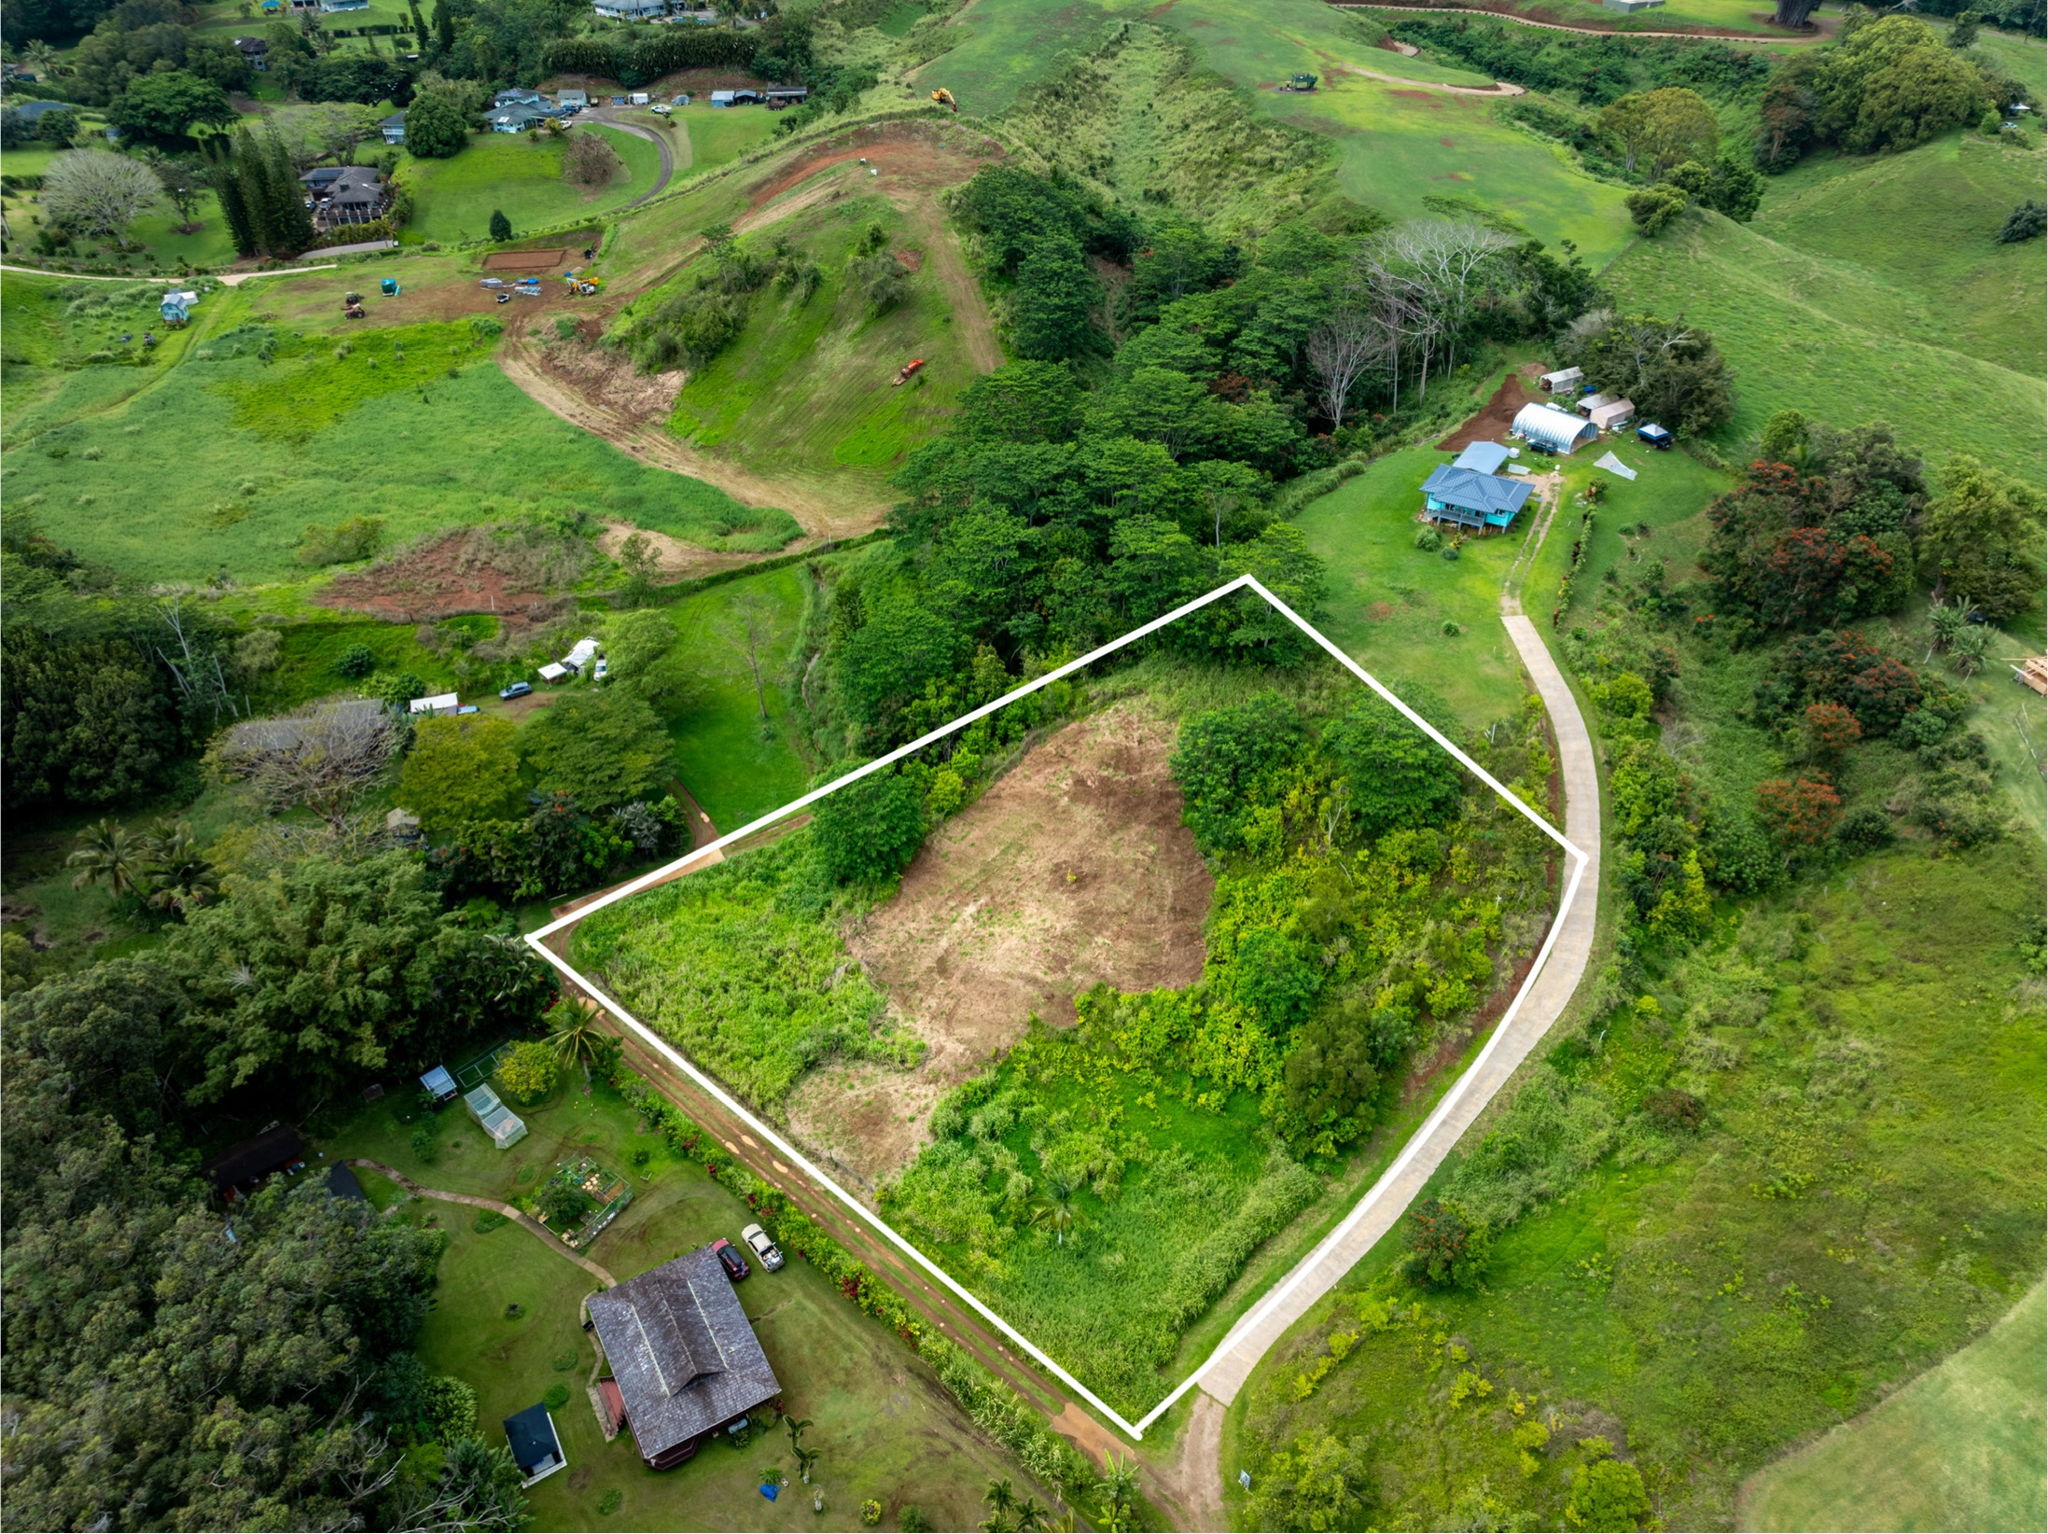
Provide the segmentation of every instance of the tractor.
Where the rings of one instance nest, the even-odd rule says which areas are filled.
[[[925,365],[925,359],[919,358],[906,363],[898,372],[892,381],[891,387],[900,387],[921,370]]]
[[[941,105],[955,113],[959,112],[956,98],[950,90],[943,88],[938,88],[931,92],[930,98],[933,103]]]
[[[1294,73],[1279,89],[1284,92],[1301,93],[1313,92],[1318,86],[1318,76],[1306,73]]]

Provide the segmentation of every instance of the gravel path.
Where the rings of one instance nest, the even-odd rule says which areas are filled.
[[[531,1217],[508,1204],[487,1198],[424,1187],[386,1164],[367,1158],[349,1158],[349,1165],[370,1169],[389,1179],[412,1195],[496,1212],[510,1219],[541,1239],[559,1254],[576,1263],[608,1287],[616,1286],[618,1281],[603,1267],[570,1249],[552,1232]]]

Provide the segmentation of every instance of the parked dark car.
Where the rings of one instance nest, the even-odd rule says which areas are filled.
[[[750,1267],[731,1244],[722,1237],[712,1243],[712,1248],[731,1282],[736,1284],[749,1276]]]
[[[500,691],[499,695],[501,699],[506,701],[531,694],[533,690],[532,685],[524,680],[512,684]]]

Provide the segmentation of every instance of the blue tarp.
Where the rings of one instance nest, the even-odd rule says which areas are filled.
[[[779,1486],[772,1483],[764,1483],[759,1488],[762,1495],[772,1502],[779,1500]]]

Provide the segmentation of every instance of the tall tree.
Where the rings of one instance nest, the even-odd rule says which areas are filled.
[[[55,223],[88,236],[117,243],[123,241],[130,225],[143,211],[162,198],[162,185],[148,167],[134,158],[89,150],[76,150],[59,155],[45,174],[42,207],[45,215]]]
[[[1641,168],[1653,181],[1687,159],[1710,164],[1719,156],[1719,126],[1712,108],[1697,92],[1683,87],[1665,87],[1647,92],[1623,95],[1602,111],[1599,125],[1618,140],[1623,147],[1625,171],[1632,176]]]

